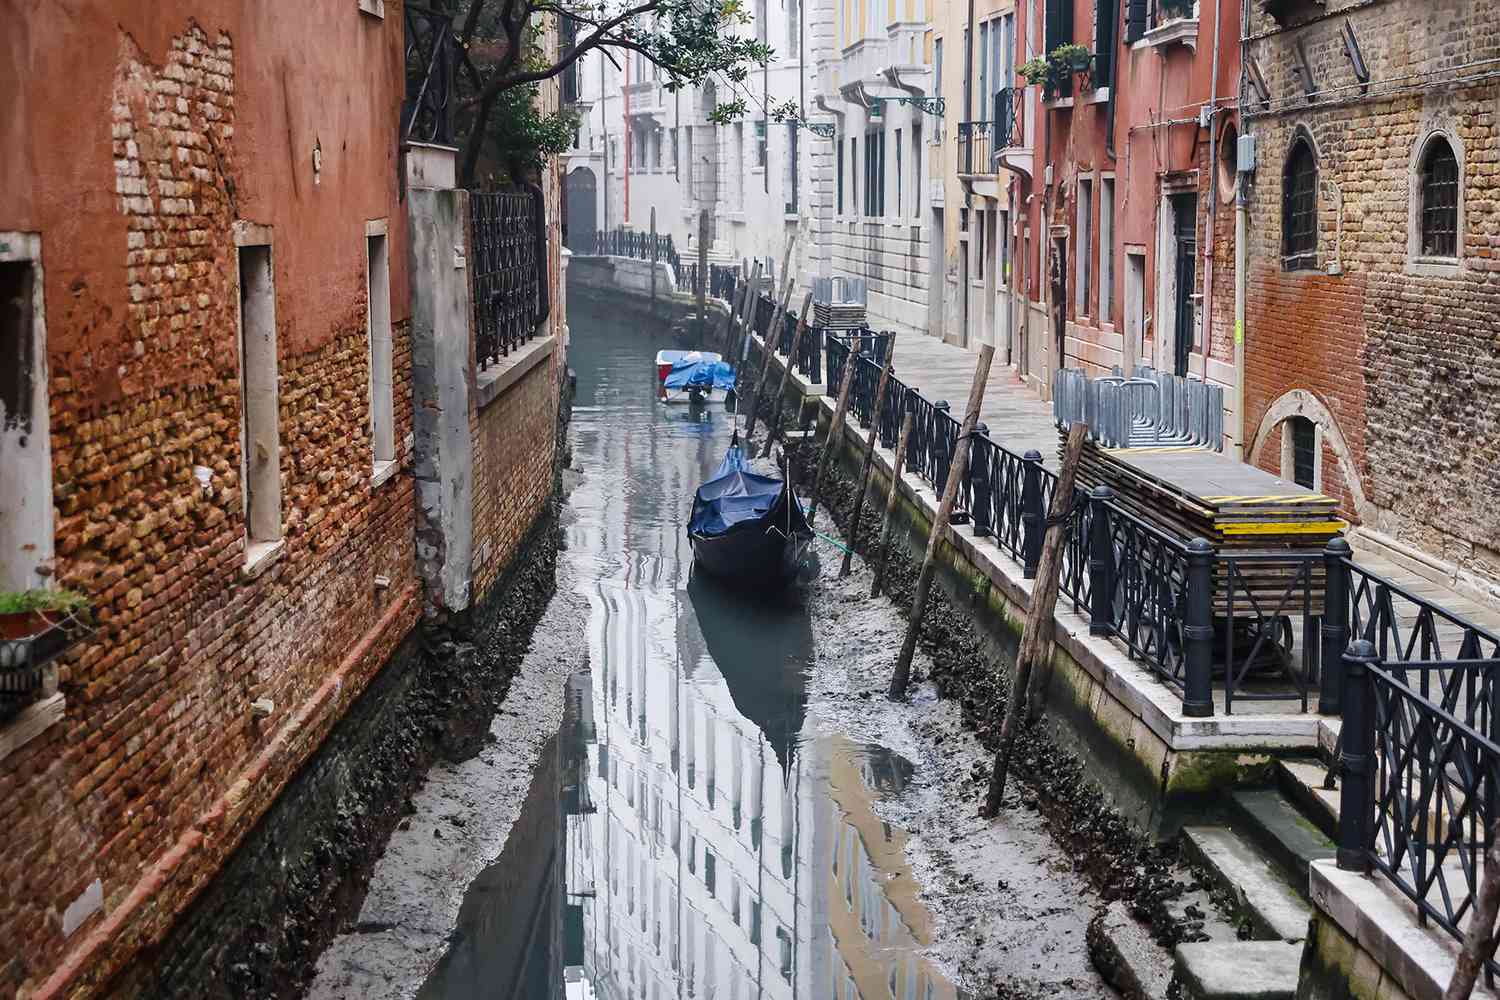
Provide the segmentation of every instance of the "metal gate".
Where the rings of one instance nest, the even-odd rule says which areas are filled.
[[[550,311],[548,281],[548,253],[542,191],[534,186],[517,190],[500,192],[472,192],[469,199],[473,237],[474,320],[477,362],[481,370],[531,339]]]

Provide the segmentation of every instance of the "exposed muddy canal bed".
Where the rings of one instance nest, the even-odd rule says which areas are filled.
[[[528,997],[824,997],[1109,996],[1088,964],[1084,937],[1097,900],[1032,812],[1020,809],[991,824],[975,818],[975,776],[985,757],[953,706],[921,686],[909,704],[894,705],[880,695],[905,623],[885,601],[867,601],[868,576],[835,581],[836,551],[823,551],[823,578],[792,594],[752,602],[695,571],[684,527],[695,487],[722,459],[735,419],[722,408],[657,403],[653,335],[573,304],[570,364],[578,375],[571,430],[573,465],[556,597],[480,757],[434,777],[388,851],[405,859],[376,874],[370,895],[425,895],[382,919],[368,903],[341,956],[321,962],[315,996]]]

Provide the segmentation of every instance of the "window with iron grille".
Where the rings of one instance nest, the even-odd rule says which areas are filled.
[[[1285,168],[1283,182],[1283,265],[1286,270],[1314,267],[1316,263],[1317,239],[1317,197],[1318,175],[1317,164],[1310,145],[1306,139],[1298,138],[1294,142]]]
[[[1421,243],[1423,256],[1457,257],[1457,243],[1458,163],[1452,147],[1445,138],[1438,136],[1433,138],[1424,157],[1421,172]]]

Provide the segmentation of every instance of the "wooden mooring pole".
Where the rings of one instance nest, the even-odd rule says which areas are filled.
[[[1496,954],[1497,942],[1494,931],[1500,904],[1500,820],[1491,830],[1490,845],[1484,852],[1482,874],[1470,919],[1452,977],[1443,995],[1443,1000],[1468,1000],[1486,961]]]
[[[1002,801],[1014,739],[1026,708],[1033,670],[1045,671],[1056,627],[1054,617],[1066,538],[1068,514],[1072,506],[1078,465],[1087,432],[1086,424],[1074,422],[1070,428],[1059,478],[1052,495],[1041,554],[1010,689],[994,764],[981,816],[991,818],[998,813]]]
[[[877,548],[874,574],[869,596],[873,598],[879,595],[886,566],[891,529],[895,510],[899,501],[899,490],[913,417],[912,409],[906,408],[898,436],[891,480]]]
[[[750,275],[748,258],[742,258],[741,275],[745,277],[745,285],[731,310],[727,313],[718,342],[727,353],[730,335],[737,319],[744,310],[746,302],[753,297],[753,291],[757,280]]]
[[[763,346],[764,350],[762,366],[751,396],[749,412],[744,440],[747,451],[751,449],[751,439],[757,418],[760,399],[767,379],[772,357],[780,342],[782,330],[780,326],[771,331]],[[804,299],[798,326],[804,326],[812,303],[812,296],[809,292]]]
[[[859,524],[861,518],[878,436],[883,404],[893,366],[895,333],[888,333],[886,345],[886,359],[878,379],[871,414],[871,425],[866,439],[864,461],[847,534],[847,543],[838,575],[840,579],[847,577],[851,570],[852,559],[857,543]]]
[[[788,308],[793,285],[788,276],[788,271],[796,240],[795,232],[788,240],[783,259],[781,292],[766,335],[767,342],[775,334]],[[754,331],[748,327],[743,332],[742,346],[737,349],[736,358],[729,360],[735,365],[737,383],[742,365],[749,360],[749,347]]]
[[[794,333],[778,390],[768,422],[767,437],[761,455],[762,459],[769,455],[773,440],[780,433],[781,413],[787,388],[798,354],[803,336],[807,328],[807,315],[812,298],[810,292],[805,299],[803,311]]]
[[[838,446],[851,393],[853,378],[859,354],[852,344],[842,371],[840,390],[828,433],[821,449],[815,476],[808,518],[810,522],[814,519],[819,501],[829,458]]]
[[[653,316],[656,312],[657,294],[657,270],[658,254],[657,243],[656,210],[654,206],[650,210],[649,226],[650,230],[650,244],[651,248],[650,259],[651,280],[650,289],[650,312]]]
[[[900,700],[905,697],[910,675],[910,669],[925,607],[935,571],[936,559],[948,530],[950,517],[957,498],[959,484],[966,475],[970,451],[970,439],[978,420],[994,352],[993,345],[986,344],[981,347],[968,401],[938,509],[930,533],[926,552],[919,575],[904,642],[894,669],[887,695],[890,700]]]
[[[709,215],[706,209],[700,211],[698,230],[698,274],[697,303],[699,343],[706,343],[707,321],[706,305],[709,282],[708,253],[708,239],[710,230]]]

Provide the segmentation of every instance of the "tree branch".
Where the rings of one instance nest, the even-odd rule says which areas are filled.
[[[630,8],[600,25],[589,37],[577,43],[572,50],[548,68],[513,74],[508,73],[509,68],[514,65],[514,60],[509,60],[505,69],[497,73],[479,94],[465,102],[470,105],[486,100],[511,87],[547,80],[563,72],[583,55],[602,45],[622,45],[623,41],[609,33],[633,18],[659,9],[663,0],[647,0],[645,2]],[[519,50],[518,40],[511,48]]]

